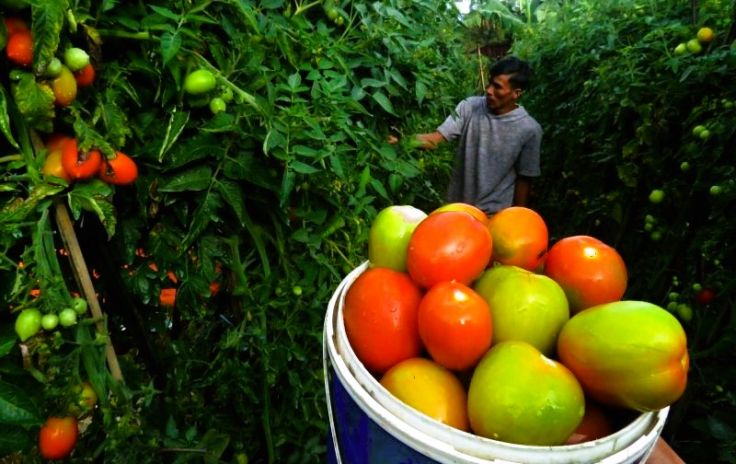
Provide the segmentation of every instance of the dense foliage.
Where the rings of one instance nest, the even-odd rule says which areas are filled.
[[[324,458],[326,431],[321,336],[326,301],[344,273],[365,259],[367,226],[378,210],[396,202],[427,208],[439,205],[450,157],[449,151],[426,157],[407,146],[386,144],[388,133],[431,129],[471,88],[478,63],[464,56],[461,25],[454,4],[445,1],[311,2],[225,0],[135,2],[34,0],[29,2],[3,0],[0,14],[26,20],[34,34],[33,67],[24,69],[1,57],[0,116],[0,231],[0,402],[0,455],[17,452],[6,459],[32,463],[40,458],[34,442],[46,416],[72,414],[79,417],[81,434],[71,459],[80,462],[273,462],[321,462]],[[87,315],[71,327],[42,331],[20,343],[12,329],[20,310],[35,308],[44,314],[62,311],[81,290],[59,234],[58,209],[69,209],[105,315],[103,328]],[[95,179],[71,185],[40,175],[49,152],[41,143],[50,132],[77,136],[80,148],[98,147],[107,157],[119,150],[129,154],[139,166],[139,177],[132,186],[114,187]],[[81,90],[69,108],[55,106],[44,77],[52,58],[72,45],[87,50],[97,71],[95,86]],[[198,68],[215,75],[218,87],[202,96],[184,92],[184,77]],[[92,385],[100,402],[93,410],[75,407],[84,380]],[[110,339],[125,382],[116,380],[106,365]],[[0,23],[1,49],[9,35]],[[212,110],[207,106],[214,96],[222,99]]]
[[[657,1],[565,2],[565,6],[539,9],[541,21],[515,42],[514,51],[532,61],[537,83],[525,103],[546,130],[543,145],[543,178],[536,185],[535,206],[550,224],[553,240],[571,234],[591,234],[618,248],[628,265],[630,281],[626,297],[654,302],[675,312],[687,329],[692,362],[687,393],[673,408],[664,434],[687,462],[732,462],[736,459],[733,384],[733,345],[736,332],[733,264],[736,260],[736,223],[732,220],[736,199],[733,156],[736,143],[736,89],[733,84],[736,70],[736,46],[731,32],[735,13],[730,1],[691,2]],[[694,53],[677,45],[693,40],[701,27],[710,27],[715,33],[715,40]]]

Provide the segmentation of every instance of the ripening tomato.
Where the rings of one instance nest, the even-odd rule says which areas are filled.
[[[80,153],[78,150],[77,139],[71,139],[65,145],[62,152],[62,165],[71,178],[76,180],[87,179],[98,173],[102,160],[102,156],[98,150],[92,150],[87,153]]]
[[[47,138],[45,145],[48,151],[62,150],[68,141],[72,140],[74,138],[67,135],[59,133],[54,133]]]
[[[62,150],[56,149],[48,153],[41,171],[44,176],[49,177],[54,177],[62,179],[68,183],[73,179],[66,173],[61,163],[62,155]]]
[[[439,282],[456,280],[467,285],[479,276],[489,263],[492,251],[492,238],[485,224],[467,213],[458,211],[447,211],[430,215],[417,226],[410,240],[407,255],[407,269],[412,279],[422,287],[429,288]]]
[[[449,369],[460,371],[473,367],[489,348],[492,340],[492,323],[491,312],[485,299],[469,287],[459,282],[440,282],[432,287],[421,300],[418,311],[418,324],[420,338],[433,360]]]
[[[28,30],[28,26],[26,22],[20,18],[12,17],[3,18],[7,32],[7,36],[9,37],[20,31]]]
[[[67,107],[77,98],[77,84],[74,75],[67,67],[62,65],[60,74],[51,81],[51,86],[55,99],[55,104],[60,107]]]
[[[30,30],[20,30],[9,36],[6,46],[6,54],[8,59],[12,62],[20,66],[27,67],[31,65],[33,60],[33,39]]]
[[[78,436],[78,429],[76,417],[71,416],[65,417],[49,417],[40,429],[39,436],[39,449],[42,456],[46,459],[62,459],[68,456],[72,451],[76,443]]]
[[[421,298],[421,291],[407,274],[386,268],[377,267],[368,269],[355,280],[346,293],[344,304],[344,320],[347,336],[356,355],[369,371],[381,374],[402,360],[419,356],[421,349],[421,343],[418,330],[417,317],[418,308]]]
[[[703,288],[697,293],[695,298],[697,303],[701,305],[708,305],[714,300],[716,295],[714,290],[707,288]]]
[[[488,228],[492,236],[493,246],[492,261],[507,265],[511,265],[532,271],[540,268],[548,248],[548,231],[545,221],[536,211],[525,207],[514,206],[503,209],[492,216],[488,222]]]
[[[134,182],[138,175],[138,169],[136,164],[132,158],[121,152],[117,152],[115,158],[106,160],[101,163],[99,168],[98,177],[108,184],[121,185],[128,185]]]
[[[668,406],[681,397],[686,387],[689,364],[686,334],[678,320],[666,310],[651,303],[640,301],[616,301],[588,308],[576,314],[563,327],[557,340],[557,353],[560,360],[576,377],[589,397],[603,404],[632,409],[643,412],[657,410]]]
[[[593,237],[581,235],[566,237],[560,240],[551,247],[547,255],[544,269],[544,273],[558,283],[564,290],[570,305],[570,312],[574,314],[584,309],[601,304],[620,300],[624,294],[627,286],[627,271],[624,261],[616,250],[603,242]]]
[[[79,71],[73,73],[78,87],[84,87],[91,86],[94,82],[96,74],[94,67],[90,62]]]
[[[387,371],[380,380],[381,384],[398,399],[417,410],[447,425],[466,431],[470,430],[466,409],[467,396],[464,388],[459,379],[451,372],[433,361],[423,358],[412,358],[400,362]]]
[[[434,214],[442,212],[451,211],[461,211],[466,212],[485,224],[488,220],[488,217],[484,211],[477,207],[468,203],[458,202],[450,203],[441,206],[432,211],[430,214]]]

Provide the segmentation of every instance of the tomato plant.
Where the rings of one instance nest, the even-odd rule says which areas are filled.
[[[42,426],[39,433],[39,449],[42,456],[46,459],[62,459],[67,457],[73,450],[76,444],[78,436],[78,427],[76,418],[72,417],[49,417]]]

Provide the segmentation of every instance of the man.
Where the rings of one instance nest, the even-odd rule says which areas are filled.
[[[540,149],[542,134],[541,126],[517,102],[527,87],[531,76],[531,70],[527,63],[515,57],[506,57],[496,62],[490,69],[490,81],[484,96],[469,97],[458,104],[454,114],[448,117],[433,133],[417,134],[416,138],[424,149],[435,149],[441,142],[459,139],[451,182],[447,194],[447,201],[473,204],[491,215],[504,208],[513,205],[523,206],[527,204],[532,178],[540,175]],[[389,138],[390,143],[397,140]]]

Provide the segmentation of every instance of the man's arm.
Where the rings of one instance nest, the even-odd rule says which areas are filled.
[[[418,148],[427,149],[431,150],[436,148],[441,143],[447,141],[440,132],[436,131],[431,133],[416,134],[413,141]],[[389,134],[388,141],[391,144],[395,144],[399,142],[399,139],[395,136]]]
[[[528,202],[529,192],[530,194],[532,178],[525,176],[517,176],[514,192],[513,205],[516,206],[526,206]]]

